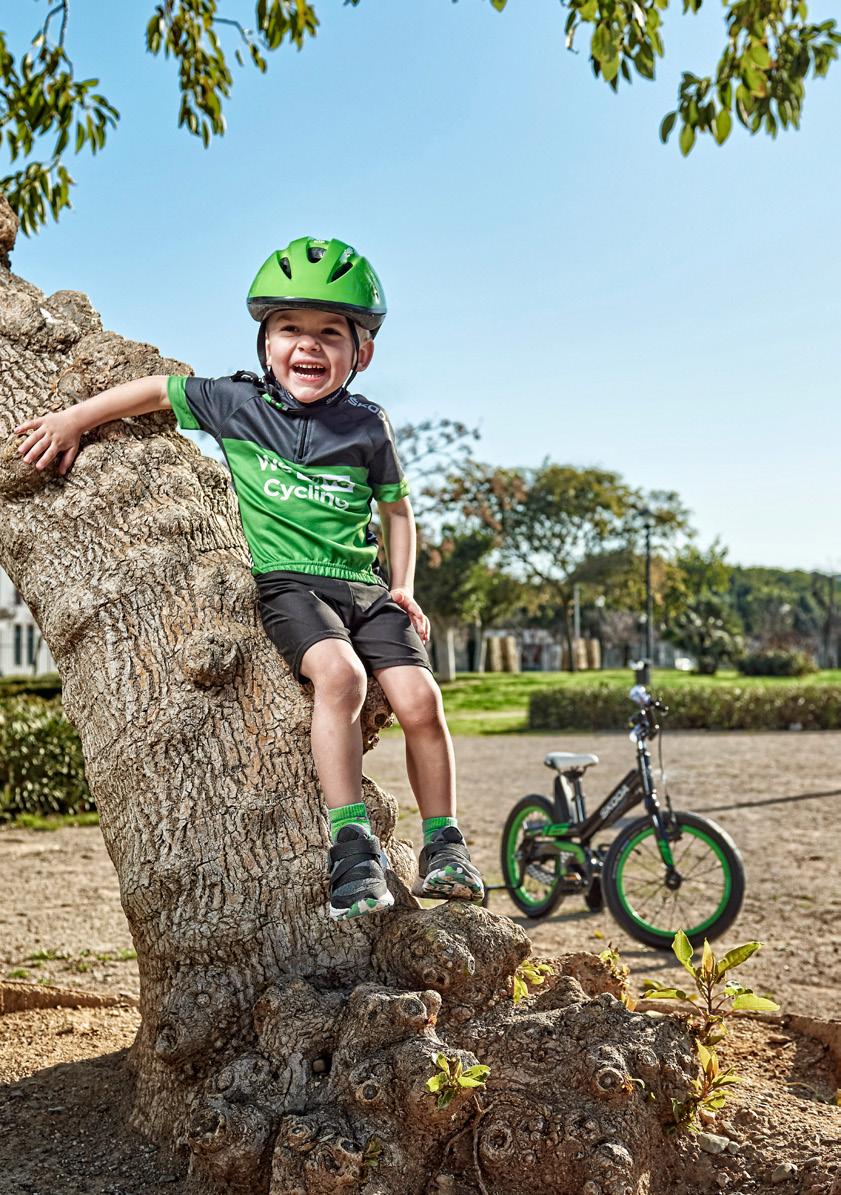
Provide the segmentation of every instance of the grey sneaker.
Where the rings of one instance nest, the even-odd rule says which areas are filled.
[[[330,918],[334,920],[347,919],[390,907],[395,902],[386,884],[385,873],[389,868],[388,860],[377,837],[356,824],[349,824],[340,829],[336,841],[330,850]]]
[[[422,848],[419,859],[419,876],[412,890],[415,895],[437,899],[457,899],[480,903],[484,898],[484,885],[478,869],[472,864],[468,848],[458,827],[448,826],[437,831],[431,841]]]

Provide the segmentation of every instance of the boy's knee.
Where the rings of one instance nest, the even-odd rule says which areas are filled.
[[[366,695],[368,679],[363,664],[356,659],[337,653],[321,659],[318,669],[314,669],[311,677],[317,698],[349,704],[363,704]]]
[[[401,703],[402,708],[397,718],[404,729],[428,729],[444,725],[444,717],[443,702],[439,690],[434,685],[418,684],[409,698]]]

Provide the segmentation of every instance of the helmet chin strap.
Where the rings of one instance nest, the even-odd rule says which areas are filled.
[[[352,320],[348,318],[348,324],[354,347],[354,355],[351,370],[341,389],[347,395],[349,387],[356,376],[358,371],[360,344],[358,332],[356,325]]]

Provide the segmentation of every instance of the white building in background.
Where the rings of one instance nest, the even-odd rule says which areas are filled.
[[[0,569],[0,675],[21,674],[38,675],[57,671],[55,662],[28,608],[24,603],[9,577]]]

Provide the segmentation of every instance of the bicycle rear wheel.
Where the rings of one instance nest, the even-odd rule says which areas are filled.
[[[548,915],[561,903],[565,894],[561,889],[560,862],[557,854],[542,853],[536,840],[541,829],[554,823],[554,808],[548,799],[540,795],[529,795],[520,799],[511,810],[504,827],[501,842],[501,865],[504,882],[515,905],[530,918],[536,919]]]
[[[608,909],[621,927],[639,941],[654,947],[669,948],[677,930],[683,929],[693,946],[720,935],[733,923],[742,905],[745,887],[744,865],[736,845],[727,833],[714,822],[689,812],[674,812],[674,832],[669,840],[678,881],[668,882],[668,870],[661,857],[654,827],[647,817],[636,819],[621,832],[611,846],[605,861],[602,884]]]

